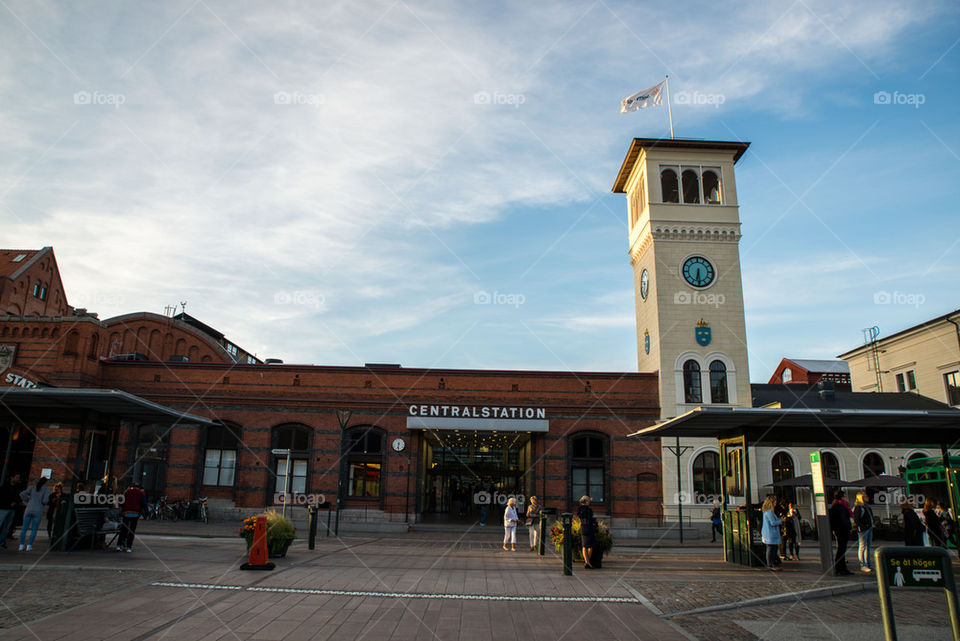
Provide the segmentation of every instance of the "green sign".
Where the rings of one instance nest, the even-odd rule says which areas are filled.
[[[884,568],[889,586],[893,588],[903,587],[943,589],[945,584],[943,566],[943,559],[939,557],[921,556],[906,554],[892,554],[886,555]]]

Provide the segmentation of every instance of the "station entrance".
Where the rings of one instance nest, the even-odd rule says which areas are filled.
[[[432,430],[423,431],[421,502],[421,515],[426,522],[476,522],[487,505],[487,525],[498,525],[507,497],[518,494],[524,500],[533,493],[533,439],[530,433],[514,431]]]

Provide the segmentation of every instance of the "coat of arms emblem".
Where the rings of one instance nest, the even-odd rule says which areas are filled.
[[[649,332],[645,329],[644,336],[644,348],[645,354],[649,355],[650,351],[650,339]]]
[[[696,342],[700,345],[705,347],[709,345],[711,341],[711,329],[708,323],[701,318],[696,324],[695,333]]]
[[[0,345],[0,373],[4,372],[13,364],[16,346],[6,345]]]

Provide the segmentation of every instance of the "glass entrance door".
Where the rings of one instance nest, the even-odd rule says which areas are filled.
[[[496,522],[508,496],[515,495],[525,499],[533,488],[532,459],[532,440],[527,432],[498,432],[442,430],[431,430],[424,433],[424,449],[421,494],[421,509],[427,520],[440,520],[469,522],[476,521],[485,502],[488,506],[489,522]]]

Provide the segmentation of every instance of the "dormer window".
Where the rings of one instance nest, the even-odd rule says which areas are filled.
[[[20,262],[24,260],[26,258],[27,254],[19,254],[14,258],[13,257],[12,262]]]
[[[678,165],[665,165],[660,167],[661,185],[661,197],[663,203],[691,204],[702,204],[715,205],[722,204],[722,192],[721,173],[719,168],[713,167]]]

